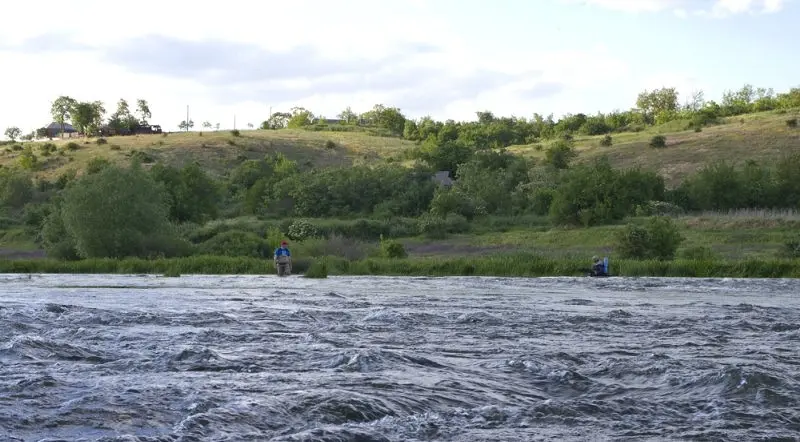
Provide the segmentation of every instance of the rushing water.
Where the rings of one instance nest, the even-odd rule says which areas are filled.
[[[327,441],[675,440],[800,440],[800,280],[707,280],[634,278],[331,278],[322,280],[243,276],[164,277],[88,275],[0,275],[0,439],[6,441],[234,441],[238,440]]]

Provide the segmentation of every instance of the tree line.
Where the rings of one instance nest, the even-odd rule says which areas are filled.
[[[454,142],[490,148],[529,144],[578,135],[599,135],[623,132],[638,132],[649,126],[680,120],[685,121],[687,128],[697,128],[716,123],[721,118],[765,111],[800,107],[800,88],[793,88],[784,93],[775,93],[773,89],[758,88],[748,84],[737,90],[724,92],[720,101],[706,100],[703,91],[695,91],[682,103],[675,87],[641,91],[633,108],[626,111],[615,111],[590,115],[582,113],[568,114],[557,120],[551,114],[547,116],[536,113],[532,118],[512,117],[499,117],[489,111],[476,112],[477,120],[471,122],[437,121],[428,116],[418,119],[408,119],[399,108],[377,104],[371,110],[358,114],[348,107],[338,115],[334,124],[328,124],[327,119],[303,107],[295,107],[286,112],[276,112],[260,125],[260,129],[269,129],[352,130],[361,125],[381,129],[378,134],[398,137],[419,142],[440,143]]]

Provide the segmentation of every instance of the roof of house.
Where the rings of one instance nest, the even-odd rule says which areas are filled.
[[[52,122],[45,128],[52,130],[59,130],[59,132],[62,128],[61,124],[57,122]],[[76,131],[76,130],[72,125],[68,123],[64,123],[63,127],[65,132],[67,132]]]
[[[448,171],[438,171],[434,174],[433,179],[441,184],[445,185],[449,185],[453,184],[453,180],[450,176],[450,172]]]

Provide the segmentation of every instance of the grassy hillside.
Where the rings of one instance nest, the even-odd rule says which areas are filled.
[[[227,131],[173,133],[166,135],[148,135],[109,137],[106,144],[97,145],[95,139],[52,140],[57,149],[46,156],[41,152],[42,143],[29,143],[40,165],[37,175],[52,179],[68,169],[82,170],[93,157],[104,157],[116,163],[127,162],[130,155],[141,155],[154,161],[162,160],[178,167],[195,160],[216,175],[232,167],[243,158],[263,158],[264,154],[280,152],[302,165],[326,166],[382,161],[389,157],[400,158],[403,152],[414,147],[414,142],[397,138],[374,136],[364,132],[314,131],[285,129],[276,131],[262,130],[243,130],[238,138]],[[601,136],[575,138],[579,162],[588,161],[606,154],[614,165],[621,167],[640,166],[657,170],[673,185],[705,164],[721,161],[743,161],[751,159],[766,163],[772,162],[787,153],[800,152],[800,129],[787,127],[786,121],[797,116],[800,112],[772,111],[725,119],[720,124],[704,128],[700,133],[687,129],[685,121],[676,121],[635,133],[613,134],[613,146],[600,147]],[[510,147],[510,151],[526,156],[543,158],[547,147],[545,143]],[[0,166],[17,162],[22,151],[8,145],[0,149]],[[658,149],[649,147],[650,138],[658,134],[666,135],[667,147]],[[71,141],[79,147],[73,150],[66,148]]]
[[[578,153],[577,162],[588,161],[606,154],[614,165],[620,167],[639,166],[657,171],[665,177],[669,184],[675,184],[705,165],[723,160],[728,161],[738,161],[755,160],[766,164],[781,158],[784,154],[800,152],[800,129],[788,127],[786,121],[797,116],[800,111],[790,112],[773,111],[724,119],[720,124],[704,128],[700,133],[686,128],[686,121],[676,121],[635,133],[612,134],[613,145],[606,147],[599,145],[603,136],[576,137],[575,142]],[[513,146],[509,150],[526,156],[544,158],[546,146],[528,145],[524,146]],[[652,137],[659,134],[666,136],[666,148],[653,148],[648,146]]]
[[[217,175],[234,166],[243,158],[258,159],[269,153],[281,153],[303,165],[325,166],[332,165],[346,165],[362,162],[376,161],[401,152],[414,146],[413,142],[397,138],[379,137],[360,132],[309,131],[285,129],[276,131],[264,130],[241,130],[239,136],[232,135],[230,131],[187,132],[153,135],[121,136],[108,137],[105,144],[97,144],[97,138],[53,139],[56,150],[48,155],[42,153],[42,142],[25,143],[21,146],[31,146],[40,166],[36,172],[38,176],[54,178],[68,169],[82,170],[92,158],[101,157],[120,164],[127,162],[132,155],[139,155],[152,161],[162,161],[179,167],[196,160],[205,168]],[[9,165],[17,162],[23,150],[15,150],[8,144],[0,152],[0,165]],[[77,147],[68,148],[69,143],[76,143]]]

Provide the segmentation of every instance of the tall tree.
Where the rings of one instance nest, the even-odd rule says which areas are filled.
[[[99,101],[93,102],[76,102],[72,110],[72,122],[78,131],[87,135],[87,136],[97,132],[101,125],[105,110],[103,103]]]
[[[64,132],[66,120],[71,117],[71,114],[77,101],[69,96],[60,96],[51,104],[51,114],[55,122],[59,123],[61,127],[61,131],[62,137]]]
[[[17,127],[10,127],[5,130],[5,136],[9,138],[11,141],[15,141],[17,137],[19,137],[21,133],[21,129]]]
[[[148,121],[152,116],[149,106],[146,100],[142,99],[137,99],[137,110],[136,112],[139,117],[139,123],[144,126],[148,125]]]

